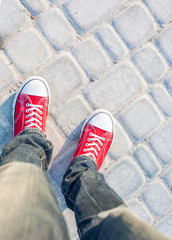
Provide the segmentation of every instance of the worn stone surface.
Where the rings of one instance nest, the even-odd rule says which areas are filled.
[[[153,154],[148,147],[142,144],[140,144],[134,149],[133,154],[133,155],[145,173],[147,177],[152,178],[159,174],[160,172],[160,167],[155,156]]]
[[[41,30],[47,39],[52,45],[56,50],[60,50],[69,46],[73,43],[74,37],[73,31],[70,25],[65,19],[62,14],[59,10],[50,10],[52,11],[48,11],[38,17],[38,24]]]
[[[30,76],[35,75],[42,76],[48,82],[51,93],[51,103],[46,128],[46,134],[55,146],[52,161],[47,174],[53,185],[68,226],[71,240],[78,240],[76,225],[73,214],[68,209],[61,191],[61,181],[77,146],[78,139],[83,120],[95,109],[104,108],[112,112],[115,120],[115,135],[113,144],[100,170],[105,176],[108,182],[126,202],[128,206],[142,218],[172,238],[171,223],[172,203],[172,179],[171,175],[172,151],[172,109],[171,105],[172,97],[172,4],[171,0],[145,0],[141,1],[121,0],[87,0],[2,0],[0,10],[0,155],[3,148],[13,137],[13,126],[12,105],[15,94],[21,83]]]
[[[77,0],[71,0],[66,3],[65,2],[63,6],[66,13],[70,20],[79,32],[82,33],[91,29],[95,26],[100,22],[109,16],[109,14],[116,10],[123,2],[122,0],[102,0],[101,2],[101,6],[99,0],[81,0],[83,1]],[[98,5],[100,7],[97,9]]]
[[[125,110],[120,113],[119,118],[130,135],[132,137],[133,141],[138,142],[146,138],[160,126],[163,121],[163,118],[160,113],[156,106],[150,100],[147,96],[143,96],[133,103],[131,103]]]
[[[151,88],[151,92],[150,93],[154,100],[163,112],[167,117],[171,117],[172,115],[172,99],[171,97],[165,89],[160,85],[156,85],[158,86],[155,86]]]
[[[164,125],[155,135],[151,137],[149,143],[155,153],[159,158],[162,162],[163,164],[167,165],[171,163],[172,161],[172,157],[171,159],[172,153],[171,145],[172,143],[172,121],[170,121],[165,124]]]
[[[151,0],[144,0],[145,2],[148,6],[154,15],[158,22],[158,23],[162,24],[170,22],[172,19],[172,4],[171,0],[155,0],[157,1]]]
[[[113,24],[115,28],[122,38],[126,43],[130,49],[137,47],[142,44],[148,39],[155,34],[156,29],[154,25],[153,21],[147,12],[141,4],[136,3],[131,5],[124,10],[117,16],[113,19]]]
[[[93,106],[97,108],[104,108],[110,111],[114,114],[118,112],[121,107],[125,106],[128,102],[146,89],[146,85],[144,82],[134,70],[133,66],[129,62],[125,62],[115,66],[108,72],[98,81],[97,81],[91,85],[86,89],[85,94],[86,97]]]
[[[98,30],[96,33],[97,38],[98,38],[102,45],[108,53],[112,59],[113,60],[117,61],[123,58],[128,52],[127,48],[126,47],[117,34],[114,30],[112,26],[108,25],[104,25],[99,29]]]
[[[162,53],[167,60],[171,67],[172,65],[172,48],[171,44],[172,38],[172,26],[170,26],[166,28],[155,38],[155,43],[159,48]]]
[[[21,0],[22,2],[31,13],[34,17],[35,16],[43,12],[47,9],[47,5],[45,1],[43,0],[36,0],[38,1],[32,0]]]
[[[134,53],[132,57],[133,61],[136,65],[140,71],[144,76],[148,83],[154,83],[160,81],[164,76],[167,69],[165,62],[162,57],[158,52],[153,46],[154,45],[149,44],[149,45],[143,47],[135,52]]]
[[[4,43],[4,48],[6,53],[11,60],[20,72],[24,74],[25,73],[30,73],[30,72],[35,70],[43,64],[47,62],[45,61],[50,57],[51,53],[47,47],[44,43],[43,40],[36,30],[32,28],[30,28],[20,32],[15,36]]]
[[[0,9],[0,38],[4,38],[8,36],[10,34],[14,34],[15,32],[16,31],[22,27],[23,27],[24,23],[28,23],[29,21],[26,14],[23,10],[22,6],[19,1],[16,1],[6,0],[2,2]]]
[[[72,140],[74,139],[78,139],[80,134],[81,127],[85,119],[89,114],[91,112],[89,106],[84,101],[81,97],[78,96],[74,98],[65,103],[61,108],[60,106],[54,114],[55,120],[58,125],[62,130],[66,136],[67,137]]]
[[[103,51],[98,41],[94,40],[96,39],[87,39],[82,42],[73,49],[73,53],[76,57],[78,61],[84,69],[87,74],[90,78],[94,78],[102,74],[109,66],[110,65],[109,60]]]
[[[142,197],[144,201],[149,208],[154,214],[156,216],[162,216],[169,211],[172,207],[172,201],[167,191],[164,187],[161,182],[157,181],[153,181],[153,182],[149,184],[149,186],[144,189],[142,195]]]
[[[118,193],[120,197],[125,198],[131,195],[137,191],[142,185],[144,182],[144,176],[135,164],[133,160],[129,157],[124,157],[124,159],[119,161],[118,163],[114,165],[114,166],[110,171],[106,177],[106,180],[109,185]]]

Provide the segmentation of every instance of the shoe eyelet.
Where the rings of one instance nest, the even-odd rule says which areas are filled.
[[[41,105],[40,108],[43,109],[43,105]]]
[[[91,138],[88,138],[87,141],[91,141]]]
[[[92,136],[92,133],[90,131],[89,136]]]
[[[107,139],[103,138],[103,142],[104,141]]]
[[[89,146],[87,142],[85,145],[87,148]]]
[[[100,143],[101,146],[103,146],[103,143]]]
[[[39,124],[42,126],[42,123]]]
[[[83,149],[83,152],[86,152],[86,149]]]
[[[26,107],[30,106],[28,105],[30,104],[26,103]]]
[[[39,117],[40,120],[42,120],[42,117]]]
[[[29,112],[29,109],[26,109],[26,112]]]
[[[26,115],[26,118],[28,118],[28,115]]]
[[[40,114],[42,115],[43,113],[41,110]]]
[[[29,121],[25,121],[25,124],[29,123],[27,122]]]

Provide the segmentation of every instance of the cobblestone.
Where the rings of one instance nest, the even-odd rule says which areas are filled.
[[[108,53],[112,59],[113,60],[117,61],[123,58],[128,52],[127,48],[126,47],[114,30],[111,25],[105,25],[98,29],[98,31],[96,33],[97,38],[99,39],[102,45]]]
[[[147,96],[142,96],[142,97],[133,103],[132,103],[124,110],[120,113],[119,118],[130,135],[134,142],[136,142],[141,141],[145,139],[160,126],[163,121],[163,119],[158,110],[155,104],[153,104]]]
[[[119,33],[121,37],[126,43],[129,48],[132,49],[139,46],[156,33],[156,28],[152,20],[149,15],[145,10],[142,5],[138,4],[133,4],[128,7],[124,10],[117,16],[113,19],[113,24],[118,33]]]
[[[21,28],[24,24],[29,22],[25,13],[24,13],[22,8],[19,2],[17,1],[6,0],[1,3],[0,14],[0,38],[4,38],[8,35],[13,33],[17,30]]]
[[[5,56],[5,55],[0,53],[0,71],[2,74],[1,73],[0,89],[1,93],[7,89],[13,86],[14,82],[16,82],[16,76],[13,70],[9,65],[10,64],[8,60]]]
[[[38,1],[30,0],[21,0],[22,2],[25,6],[31,13],[34,17],[35,16],[43,12],[47,9],[47,5],[45,1],[43,0],[36,0]]]
[[[144,201],[149,208],[153,213],[156,216],[162,216],[168,212],[172,207],[172,201],[162,183],[158,181],[153,181],[153,182],[149,184],[149,186],[144,189],[142,195]]]
[[[151,137],[149,143],[156,155],[159,157],[163,164],[167,165],[171,163],[172,161],[172,157],[171,159],[172,153],[172,147],[171,149],[172,143],[172,121],[168,121],[153,137]]]
[[[172,177],[171,170],[172,172],[172,167],[170,167],[166,169],[164,173],[164,176],[163,177],[165,182],[170,189],[172,193]]]
[[[171,117],[172,115],[172,99],[170,95],[168,93],[161,85],[156,85],[158,86],[153,86],[150,93],[156,103],[167,117]]]
[[[163,78],[165,73],[167,69],[166,65],[160,54],[158,54],[158,53],[153,46],[153,45],[148,44],[150,45],[145,46],[134,53],[132,57],[133,61],[136,65],[140,71],[144,76],[145,79],[151,84],[159,81]]]
[[[57,109],[58,105],[63,101],[72,94],[80,90],[87,82],[87,80],[83,72],[77,65],[75,60],[70,53],[66,53],[54,59],[44,67],[37,72],[37,75],[44,77],[47,81],[49,83],[52,97],[51,96],[52,101],[52,105],[51,109]]]
[[[38,18],[38,24],[43,33],[48,40],[56,50],[60,50],[64,48],[66,48],[71,45],[74,39],[74,34],[72,28],[69,24],[65,19],[59,10],[50,10],[45,13],[40,15]]]
[[[109,14],[116,10],[118,7],[122,5],[123,1],[119,0],[102,0],[101,2],[101,6],[99,0],[81,0],[83,1],[77,0],[71,0],[69,1],[63,5],[64,10],[72,23],[73,23],[75,27],[79,33],[83,33],[90,30],[99,23],[109,16]],[[99,10],[97,12],[97,10],[98,5],[99,6]]]
[[[142,185],[144,182],[144,177],[143,175],[136,165],[135,165],[133,160],[129,157],[125,157],[122,161],[122,158],[119,163],[115,164],[114,168],[112,168],[110,172],[107,174],[106,179],[107,183],[118,193],[120,197],[125,198],[131,195],[137,191]]]
[[[134,149],[133,154],[133,155],[145,173],[147,177],[152,178],[159,174],[160,172],[160,167],[155,157],[151,152],[149,149],[149,148],[142,144],[140,144]]]
[[[142,218],[142,220],[147,221],[145,222],[151,223],[152,219],[149,213],[145,209],[142,205],[138,200],[133,200],[131,201],[127,204],[128,208],[135,212],[138,216]]]
[[[120,108],[121,108],[140,93],[144,91],[146,89],[146,85],[142,79],[138,76],[133,67],[130,63],[126,62],[122,63],[115,66],[98,81],[94,83],[86,89],[85,94],[86,97],[91,103],[94,107],[104,108],[110,111],[114,114],[118,112]]]
[[[170,71],[166,76],[164,82],[165,85],[170,94],[172,95],[172,71]]]
[[[171,46],[172,38],[172,26],[167,27],[164,31],[162,31],[155,39],[155,44],[158,46],[162,53],[165,57],[170,65],[172,66],[172,44]]]
[[[76,57],[78,61],[82,66],[90,78],[94,78],[100,75],[109,67],[110,63],[107,57],[103,51],[99,43],[94,39],[87,39],[77,45],[73,50],[73,53]]]
[[[162,219],[159,223],[155,225],[156,228],[161,231],[165,233],[164,234],[171,238],[172,234],[172,213]]]
[[[28,73],[36,69],[46,62],[50,56],[51,54],[41,38],[35,30],[36,29],[27,29],[27,30],[20,32],[15,36],[11,39],[5,42],[4,44],[4,48],[6,53],[21,73]]]
[[[171,105],[172,97],[172,4],[171,0],[101,0],[101,5],[99,0],[5,0],[0,3],[0,77],[0,155],[3,148],[13,137],[12,105],[15,93],[20,84],[29,76],[38,75],[46,79],[50,87],[51,95],[50,113],[47,120],[46,133],[48,137],[54,144],[53,160],[47,174],[52,182],[62,210],[66,216],[71,240],[78,239],[76,224],[66,205],[60,187],[63,175],[76,148],[82,122],[92,110],[99,108],[105,108],[113,113],[116,125],[116,130],[114,142],[100,170],[111,185],[124,199],[130,208],[142,218],[150,223],[172,238],[172,179],[171,175],[172,167],[172,109]]]
[[[172,19],[172,4],[171,0],[155,0],[157,1],[151,0],[144,0],[145,2],[151,10],[157,20],[159,24],[169,23]]]
[[[90,109],[89,107],[80,96],[78,96],[74,98],[63,104],[63,106],[58,108],[56,112],[54,114],[55,120],[58,125],[65,135],[71,140],[78,139],[80,135],[80,132],[83,122],[85,119],[90,113]]]
[[[110,151],[110,155],[113,159],[117,159],[123,155],[128,152],[128,151],[132,146],[131,140],[130,139],[124,130],[121,126],[118,121],[115,121],[115,136],[114,141],[111,147]]]

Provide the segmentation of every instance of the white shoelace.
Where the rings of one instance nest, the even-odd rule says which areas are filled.
[[[43,119],[42,118],[40,115],[44,114],[43,113],[40,109],[40,108],[43,109],[43,105],[36,105],[27,103],[26,106],[27,107],[26,111],[28,114],[31,110],[33,112],[27,115],[26,114],[26,118],[28,118],[32,116],[33,116],[31,119],[30,119],[26,121],[25,120],[25,124],[28,126],[25,126],[25,129],[29,128],[34,126],[35,127],[40,129],[41,130],[43,129],[39,126],[42,126],[42,122],[40,121],[38,121]],[[38,120],[38,119],[34,117],[35,116],[36,116],[40,119]],[[40,124],[38,126],[37,122],[38,123]],[[28,125],[26,124],[31,123]],[[37,123],[35,123],[36,121]]]
[[[87,139],[88,142],[92,142],[90,143],[86,143],[85,146],[88,147],[83,149],[84,152],[89,152],[84,155],[88,155],[94,158],[95,159],[96,159],[95,155],[98,156],[98,151],[100,151],[102,146],[103,146],[102,140],[103,141],[105,141],[105,138],[99,136],[92,133],[89,133],[90,138]],[[101,147],[99,147],[99,145],[94,141],[97,141],[99,143]],[[89,146],[92,146],[90,149]],[[90,152],[92,151],[95,153]]]

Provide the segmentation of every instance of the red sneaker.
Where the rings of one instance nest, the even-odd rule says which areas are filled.
[[[87,155],[91,157],[96,161],[98,169],[100,168],[107,153],[112,143],[113,138],[114,134],[114,123],[113,116],[108,111],[101,109],[93,112],[86,120],[83,125],[81,132],[80,139],[75,152],[71,161],[76,157],[80,155]]]
[[[48,85],[44,79],[40,77],[35,77],[35,76],[28,79],[22,84],[15,97],[13,104],[13,119],[14,137],[18,135],[23,131],[28,128],[34,128],[39,129],[45,132],[45,124],[48,112],[48,108],[50,103],[50,93]]]

